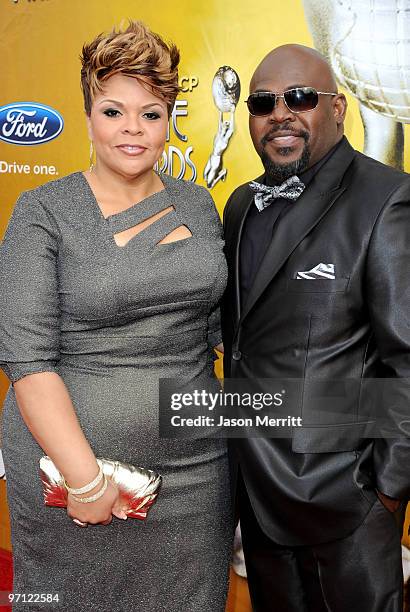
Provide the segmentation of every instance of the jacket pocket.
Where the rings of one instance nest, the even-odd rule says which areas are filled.
[[[287,282],[286,291],[294,293],[333,293],[346,291],[350,278],[339,278],[337,279],[289,279]]]
[[[292,440],[292,450],[296,453],[321,453],[344,452],[357,450],[361,446],[363,439],[372,437],[371,434],[373,422],[371,421],[357,422],[333,425],[315,426],[306,426],[294,430],[294,434]]]

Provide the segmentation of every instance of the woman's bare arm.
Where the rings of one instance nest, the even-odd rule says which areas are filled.
[[[57,467],[63,474],[68,484],[76,489],[93,480],[98,471],[98,466],[94,455],[81,429],[66,387],[60,376],[53,372],[42,372],[24,376],[14,384],[16,399],[23,418],[30,431],[38,443],[51,458]]]
[[[99,469],[95,456],[80,426],[68,391],[61,377],[56,372],[42,372],[25,376],[13,384],[17,402],[23,418],[32,435],[63,475],[68,485],[74,488],[79,488],[91,482],[97,474]],[[97,501],[87,504],[78,503],[69,495],[68,512],[70,516],[89,523],[106,522],[111,518],[111,513],[122,514],[119,507],[114,507],[118,496],[115,488],[110,486],[105,494]],[[92,494],[93,490],[86,495]]]

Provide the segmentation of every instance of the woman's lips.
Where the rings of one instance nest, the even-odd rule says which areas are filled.
[[[133,157],[140,155],[146,151],[146,148],[141,146],[135,145],[129,145],[125,144],[123,145],[118,145],[116,148],[128,156]]]

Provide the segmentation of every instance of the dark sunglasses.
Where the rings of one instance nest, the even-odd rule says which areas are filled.
[[[271,114],[278,102],[278,98],[283,98],[284,102],[289,110],[294,113],[301,113],[311,111],[317,107],[319,99],[319,95],[327,95],[334,96],[338,94],[334,93],[317,91],[314,87],[298,87],[285,91],[281,94],[265,91],[257,92],[250,94],[246,102],[250,114],[257,117],[265,116]]]

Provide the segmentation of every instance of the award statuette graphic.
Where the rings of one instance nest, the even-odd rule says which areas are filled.
[[[223,163],[222,158],[224,153],[228,146],[231,137],[234,131],[234,114],[240,95],[240,80],[236,71],[231,66],[222,66],[217,71],[214,77],[212,85],[212,92],[215,105],[219,111],[218,124],[218,129],[214,138],[213,149],[210,155],[204,170],[204,178],[208,188],[213,188],[219,180],[225,180],[227,169],[223,168]],[[224,113],[228,114],[227,119],[224,119]]]
[[[403,169],[404,134],[403,123],[410,123],[410,0],[303,0],[307,21],[313,37],[315,48],[329,60],[340,84],[358,99],[365,133],[364,153],[391,166]]]

